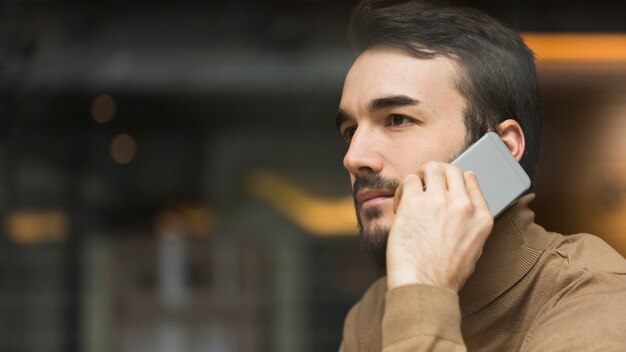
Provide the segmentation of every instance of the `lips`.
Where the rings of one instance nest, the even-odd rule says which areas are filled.
[[[395,193],[393,191],[385,190],[364,190],[357,193],[357,200],[362,207],[373,206],[379,203],[393,198]]]

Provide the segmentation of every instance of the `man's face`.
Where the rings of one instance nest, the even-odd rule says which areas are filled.
[[[466,131],[463,114],[465,100],[454,86],[454,80],[458,69],[451,59],[438,56],[431,59],[420,59],[401,49],[379,46],[367,50],[356,59],[345,80],[338,117],[338,128],[350,146],[343,160],[345,167],[349,172],[354,191],[356,212],[363,239],[368,247],[368,241],[373,241],[377,246],[386,245],[386,237],[394,219],[393,198],[395,190],[405,176],[416,172],[419,166],[428,161],[450,161],[466,147]]]

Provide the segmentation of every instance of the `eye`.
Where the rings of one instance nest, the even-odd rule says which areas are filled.
[[[390,126],[399,126],[414,122],[411,119],[403,115],[394,114],[388,116],[388,120],[387,124]]]
[[[342,133],[342,136],[347,143],[349,143],[356,132],[357,126],[352,126],[345,128]]]

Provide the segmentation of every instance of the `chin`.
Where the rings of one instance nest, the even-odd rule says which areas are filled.
[[[381,209],[379,214],[373,218],[368,218],[366,213],[362,213],[361,218],[367,220],[363,220],[363,225],[365,229],[378,228],[390,228],[393,222],[393,216],[387,213],[387,211]]]
[[[367,226],[383,227],[387,228],[391,227],[392,222],[393,223],[391,219],[389,219],[385,216],[380,217],[382,218],[375,219],[371,221],[367,222]]]
[[[386,251],[389,232],[389,227],[383,224],[388,223],[379,219],[375,219],[363,224],[364,227],[359,226],[360,232],[359,239],[362,247],[370,259],[381,269],[386,272]]]

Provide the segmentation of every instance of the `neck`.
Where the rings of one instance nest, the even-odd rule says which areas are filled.
[[[534,198],[534,194],[528,194],[523,197],[515,204],[496,219],[492,232],[485,244],[482,255],[477,263],[474,271],[459,294],[463,316],[471,315],[493,301],[510,288],[528,272],[539,258],[543,251],[552,240],[554,236],[550,236],[538,225],[534,223],[534,212],[527,206]]]

